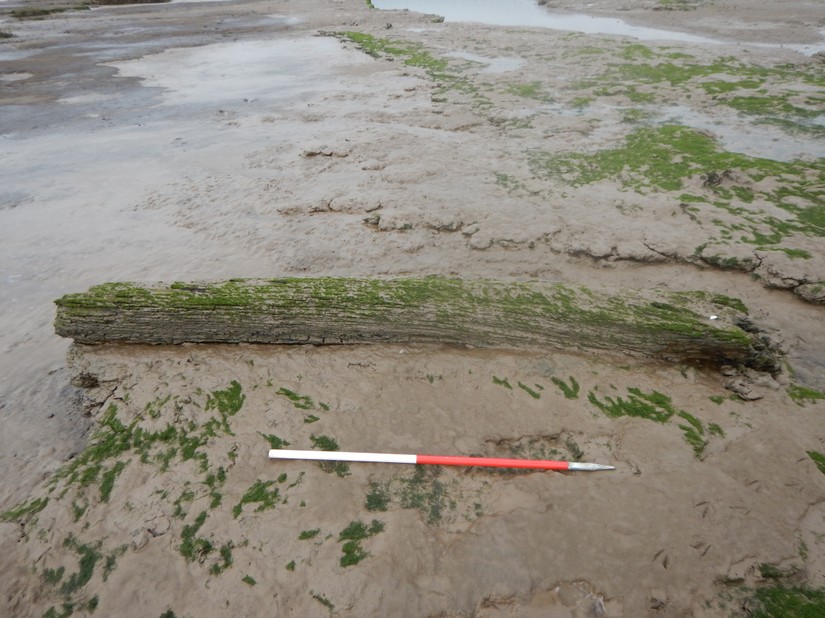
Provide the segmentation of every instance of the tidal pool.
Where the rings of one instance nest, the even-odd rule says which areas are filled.
[[[533,0],[372,0],[376,8],[387,10],[402,9],[443,16],[448,22],[472,22],[492,25],[538,27],[592,34],[629,36],[640,40],[696,43],[703,44],[733,44],[734,42],[716,39],[680,32],[632,25],[619,19],[576,14],[553,12],[539,5]],[[772,44],[756,42],[748,42],[743,44],[765,47],[790,49],[806,55],[811,55],[825,50],[825,41],[814,44]]]
[[[606,34],[630,36],[642,40],[659,40],[701,43],[716,43],[714,39],[683,33],[644,27],[633,26],[619,19],[596,17],[580,14],[554,13],[540,6],[533,0],[374,0],[373,5],[380,9],[407,9],[418,12],[442,15],[446,21],[457,22],[473,22],[493,25],[538,27],[594,34]]]
[[[140,78],[146,86],[161,87],[164,104],[209,104],[266,100],[270,106],[289,103],[315,95],[337,81],[336,68],[341,64],[368,63],[370,59],[354,52],[345,54],[336,40],[329,38],[308,38],[296,40],[269,40],[220,43],[194,48],[178,48],[128,61],[111,63],[124,76]]]
[[[774,126],[763,124],[753,125],[749,123],[738,122],[735,114],[714,118],[685,106],[678,105],[658,109],[658,116],[666,123],[676,123],[711,133],[726,150],[751,156],[787,162],[802,158],[825,158],[825,141],[816,137],[796,134],[791,135]]]

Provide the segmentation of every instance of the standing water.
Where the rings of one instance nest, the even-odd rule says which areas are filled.
[[[537,27],[593,34],[626,36],[648,41],[660,41],[708,44],[723,44],[731,42],[680,32],[632,25],[619,19],[567,13],[552,12],[537,4],[536,0],[372,0],[376,8],[387,10],[402,9],[443,16],[447,22],[472,22],[492,25]],[[753,42],[748,44],[764,47],[782,47],[809,55],[825,50],[825,42],[807,45],[786,44],[782,45]]]

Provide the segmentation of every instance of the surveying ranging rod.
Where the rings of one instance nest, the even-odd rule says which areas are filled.
[[[586,471],[615,470],[614,466],[590,463],[559,461],[457,456],[373,453],[329,451],[270,449],[269,459],[282,459],[381,463],[431,465],[440,465],[529,469],[540,470],[571,471]]]

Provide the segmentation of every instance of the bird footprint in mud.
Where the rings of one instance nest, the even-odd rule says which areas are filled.
[[[797,493],[801,493],[805,491],[806,487],[802,484],[794,480],[785,483],[785,487],[795,491]]]
[[[697,551],[702,558],[707,554],[711,547],[712,546],[707,543],[703,541],[699,540],[690,544],[690,547]]]
[[[694,508],[699,510],[703,519],[708,517],[710,515],[712,516],[715,512],[715,508],[709,501],[703,501],[693,506]]]
[[[757,479],[746,483],[747,487],[757,493],[760,493],[762,488],[761,486],[761,482]]]
[[[729,506],[730,510],[734,512],[734,514],[738,515],[743,517],[749,515],[752,509],[745,506],[734,505],[736,506]]]
[[[654,556],[652,560],[653,562],[657,562],[661,564],[664,569],[668,568],[669,561],[669,557],[665,550],[659,550]]]

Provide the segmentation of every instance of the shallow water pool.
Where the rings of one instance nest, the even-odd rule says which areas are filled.
[[[588,15],[555,13],[540,6],[533,0],[374,0],[373,5],[381,9],[407,9],[418,12],[437,14],[452,22],[474,22],[492,25],[538,27],[594,34],[606,34],[630,36],[644,40],[660,40],[711,43],[715,40],[694,35],[651,28],[633,26],[621,20],[613,18],[593,17]]]
[[[724,44],[732,42],[674,31],[632,25],[620,19],[576,14],[553,12],[537,4],[536,0],[373,0],[373,5],[380,9],[407,9],[418,12],[443,16],[447,22],[472,22],[492,25],[538,27],[592,34],[629,36],[640,40],[697,43],[702,44]],[[744,44],[765,47],[787,48],[808,55],[825,50],[825,41],[815,44],[769,44],[756,41]]]

